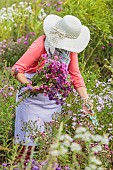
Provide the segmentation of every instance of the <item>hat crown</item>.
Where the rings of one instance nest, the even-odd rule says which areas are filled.
[[[76,52],[78,53],[84,50],[88,44],[88,43],[90,39],[90,33],[89,28],[81,24],[80,20],[76,17],[71,15],[67,15],[62,18],[60,16],[52,14],[51,14],[47,16],[44,21],[44,31],[47,39],[51,46],[52,46],[56,48],[64,49],[68,51]]]
[[[58,27],[64,32],[68,34],[74,34],[72,35],[78,36],[79,35],[81,31],[82,25],[79,19],[74,16],[68,15],[64,16],[58,23],[59,24],[55,24],[59,26]]]

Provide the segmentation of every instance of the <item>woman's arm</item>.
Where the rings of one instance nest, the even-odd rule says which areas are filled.
[[[15,75],[15,77],[20,83],[25,84],[30,84],[30,83],[24,75],[23,73],[17,73],[19,74]]]
[[[77,88],[76,89],[76,90],[81,98],[82,99],[87,101],[89,97],[88,98],[88,94],[86,90],[86,87],[79,87]]]
[[[83,78],[79,69],[78,61],[78,57],[77,53],[73,53],[73,51],[70,55],[70,63],[68,69],[71,79],[72,83],[74,87],[78,92],[80,95],[81,96],[86,96],[87,98],[87,94],[85,84]]]
[[[34,42],[32,44],[24,54],[14,65],[11,70],[11,74],[21,83],[24,84],[28,85],[27,84],[32,87],[32,90],[36,89],[38,87],[34,87],[33,88],[32,83],[29,82],[25,76],[24,73],[35,61],[37,61],[40,56],[41,56],[43,50],[44,50],[43,46],[44,48],[44,42],[43,44],[45,36],[42,36],[40,37]]]
[[[83,78],[79,69],[78,61],[78,57],[76,53],[71,53],[70,58],[70,63],[68,69],[68,70],[70,74],[72,83],[73,83],[74,87],[83,101],[84,101],[85,105],[87,102],[90,106],[92,110],[93,107],[93,104],[92,103],[89,99],[89,98],[86,88]]]
[[[28,81],[26,77],[25,77],[23,73],[18,73],[16,76],[16,78],[20,83],[25,84],[25,85],[30,87],[30,91],[35,92],[39,92],[37,93],[44,92],[42,90],[38,91],[40,90],[37,91],[38,86],[37,88],[37,86],[32,86],[32,83]],[[29,91],[29,88],[28,89]]]

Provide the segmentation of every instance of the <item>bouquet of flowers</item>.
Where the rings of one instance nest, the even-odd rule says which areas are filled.
[[[60,104],[62,105],[65,101],[66,98],[72,90],[71,82],[69,76],[67,68],[67,66],[63,61],[62,63],[61,57],[55,56],[54,57],[50,59],[46,54],[44,54],[41,61],[44,60],[45,60],[46,63],[42,70],[37,70],[36,74],[35,74],[31,80],[32,80],[32,84],[33,86],[37,86],[37,92],[43,91],[45,94],[46,96],[47,94],[50,100],[55,100],[56,102],[56,104]],[[29,94],[31,95],[35,95],[37,93],[33,93],[33,92]]]

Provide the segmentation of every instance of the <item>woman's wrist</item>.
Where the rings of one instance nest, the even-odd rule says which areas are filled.
[[[87,106],[88,108],[93,109],[93,100],[91,100],[89,96],[86,98],[82,98],[83,102],[83,104]]]
[[[84,104],[85,102],[85,104],[89,102],[90,100],[89,96],[85,97],[83,97],[81,98],[83,102]]]
[[[32,81],[29,81],[25,83],[25,87],[26,86],[29,87],[27,86],[32,86]]]

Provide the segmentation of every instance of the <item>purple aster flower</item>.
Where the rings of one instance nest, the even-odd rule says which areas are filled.
[[[31,35],[35,35],[35,33],[33,32],[28,33]]]
[[[3,163],[2,166],[6,167],[7,165],[7,163]]]
[[[41,169],[37,166],[35,164],[32,168],[32,170],[39,170]]]
[[[28,37],[27,37],[23,40],[27,41],[28,39]]]
[[[64,2],[61,1],[58,1],[57,4],[60,5]]]
[[[49,3],[48,2],[46,6],[50,7],[52,5]]]
[[[103,49],[105,49],[105,46],[100,47]]]
[[[113,44],[113,43],[109,43],[109,47],[110,45],[112,48]]]
[[[56,170],[62,170],[61,167],[57,167]]]
[[[66,167],[65,165],[64,170],[70,170],[70,169],[67,165]]]
[[[59,12],[63,11],[62,10],[62,8],[61,9],[60,7],[55,9]]]
[[[49,162],[46,160],[44,161],[39,165],[43,166],[47,164]]]
[[[16,41],[19,43],[23,40],[20,38]]]
[[[28,41],[24,41],[24,44],[27,45],[28,45]]]
[[[11,91],[10,93],[9,91],[8,96],[12,96],[13,95]]]

